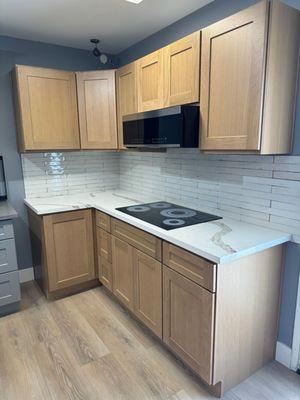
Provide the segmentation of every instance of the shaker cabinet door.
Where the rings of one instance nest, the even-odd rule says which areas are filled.
[[[144,57],[136,61],[137,69],[137,81],[138,103],[138,111],[140,112],[158,109],[163,108],[163,95],[164,91],[163,82],[163,50],[161,49]]]
[[[78,211],[47,215],[43,217],[46,249],[47,266],[49,285],[49,292],[68,287],[91,280],[95,278],[94,255],[93,230],[91,210]]]
[[[165,107],[197,102],[199,101],[199,86],[200,64],[200,32],[198,31],[167,46],[163,49],[164,53],[164,74],[165,96]]]
[[[19,125],[18,129],[20,150],[25,151],[35,150],[80,149],[77,105],[75,73],[67,71],[18,65],[15,70],[16,78],[16,90],[18,113],[18,121]]]
[[[133,247],[124,241],[112,236],[112,249],[113,271],[113,292],[115,295],[128,309],[133,310]]]
[[[116,73],[117,93],[118,120],[118,148],[124,148],[123,141],[123,116],[133,114],[137,112],[137,102],[136,79],[136,63],[134,62],[118,69]]]
[[[163,339],[166,344],[209,384],[212,382],[213,342],[214,310],[214,294],[210,292],[176,272],[164,266],[163,269]]]
[[[162,339],[162,266],[160,262],[138,250],[134,249],[133,257],[134,267],[134,311],[137,317],[158,336]]]
[[[201,119],[201,150],[260,150],[261,119],[267,34],[267,13],[268,1],[262,1],[249,8],[216,23],[202,30],[201,81],[200,105]]]
[[[105,70],[103,71],[98,71],[80,72],[76,73],[77,83],[79,117],[81,144],[81,149],[117,149],[117,136],[116,113],[115,75],[115,70]]]

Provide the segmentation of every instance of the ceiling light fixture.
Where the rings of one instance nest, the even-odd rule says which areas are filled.
[[[98,45],[100,42],[100,40],[98,39],[90,39],[90,42],[94,44],[93,55],[99,59],[102,64],[106,64],[108,61],[108,56],[107,58],[106,54],[102,53],[101,52],[98,47]]]
[[[128,2],[135,4],[139,4],[144,0],[125,0]]]

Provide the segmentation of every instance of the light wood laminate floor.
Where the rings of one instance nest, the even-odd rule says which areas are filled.
[[[170,399],[174,400],[209,399],[213,398],[192,374],[188,371],[117,304],[107,295],[102,286],[64,299],[48,302],[34,283],[29,283],[22,286],[22,311],[0,319],[0,400],[11,400],[77,399],[86,400],[126,400]],[[300,376],[274,362],[264,368],[225,395],[225,400],[300,400]]]

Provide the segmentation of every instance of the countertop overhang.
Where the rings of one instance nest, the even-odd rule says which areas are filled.
[[[25,203],[29,208],[39,215],[93,208],[132,225],[158,237],[218,264],[228,263],[245,256],[250,255],[287,242],[291,240],[291,234],[266,228],[232,219],[226,218],[219,220],[175,229],[168,231],[118,211],[116,208],[134,205],[146,202],[161,201],[162,199],[141,196],[138,200],[137,195],[123,191],[104,191],[106,192],[85,193],[63,196],[58,196],[46,198],[25,198]]]

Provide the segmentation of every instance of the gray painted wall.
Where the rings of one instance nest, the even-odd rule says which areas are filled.
[[[19,268],[24,269],[32,266],[32,262],[26,211],[23,202],[25,196],[20,159],[17,149],[16,136],[16,130],[14,116],[11,78],[10,73],[15,64],[25,64],[37,66],[76,70],[87,70],[98,69],[97,59],[87,51],[42,43],[23,40],[0,36],[0,149],[0,154],[4,156],[5,169],[8,187],[8,196],[10,201],[19,214],[19,218],[15,222],[16,242]],[[114,65],[114,58],[112,57],[112,64],[105,66],[111,69]]]
[[[230,15],[257,2],[257,0],[215,0],[215,1],[143,40],[118,54],[118,65],[122,66],[164,46],[178,39]],[[300,269],[300,246],[290,243],[287,247],[285,266],[284,285],[282,298],[279,334],[279,340],[288,346],[292,348],[293,331],[294,325],[297,294],[297,286]],[[299,79],[298,94],[294,139],[293,154],[300,154],[300,81]],[[299,0],[286,0],[284,1],[300,9],[300,4]]]

